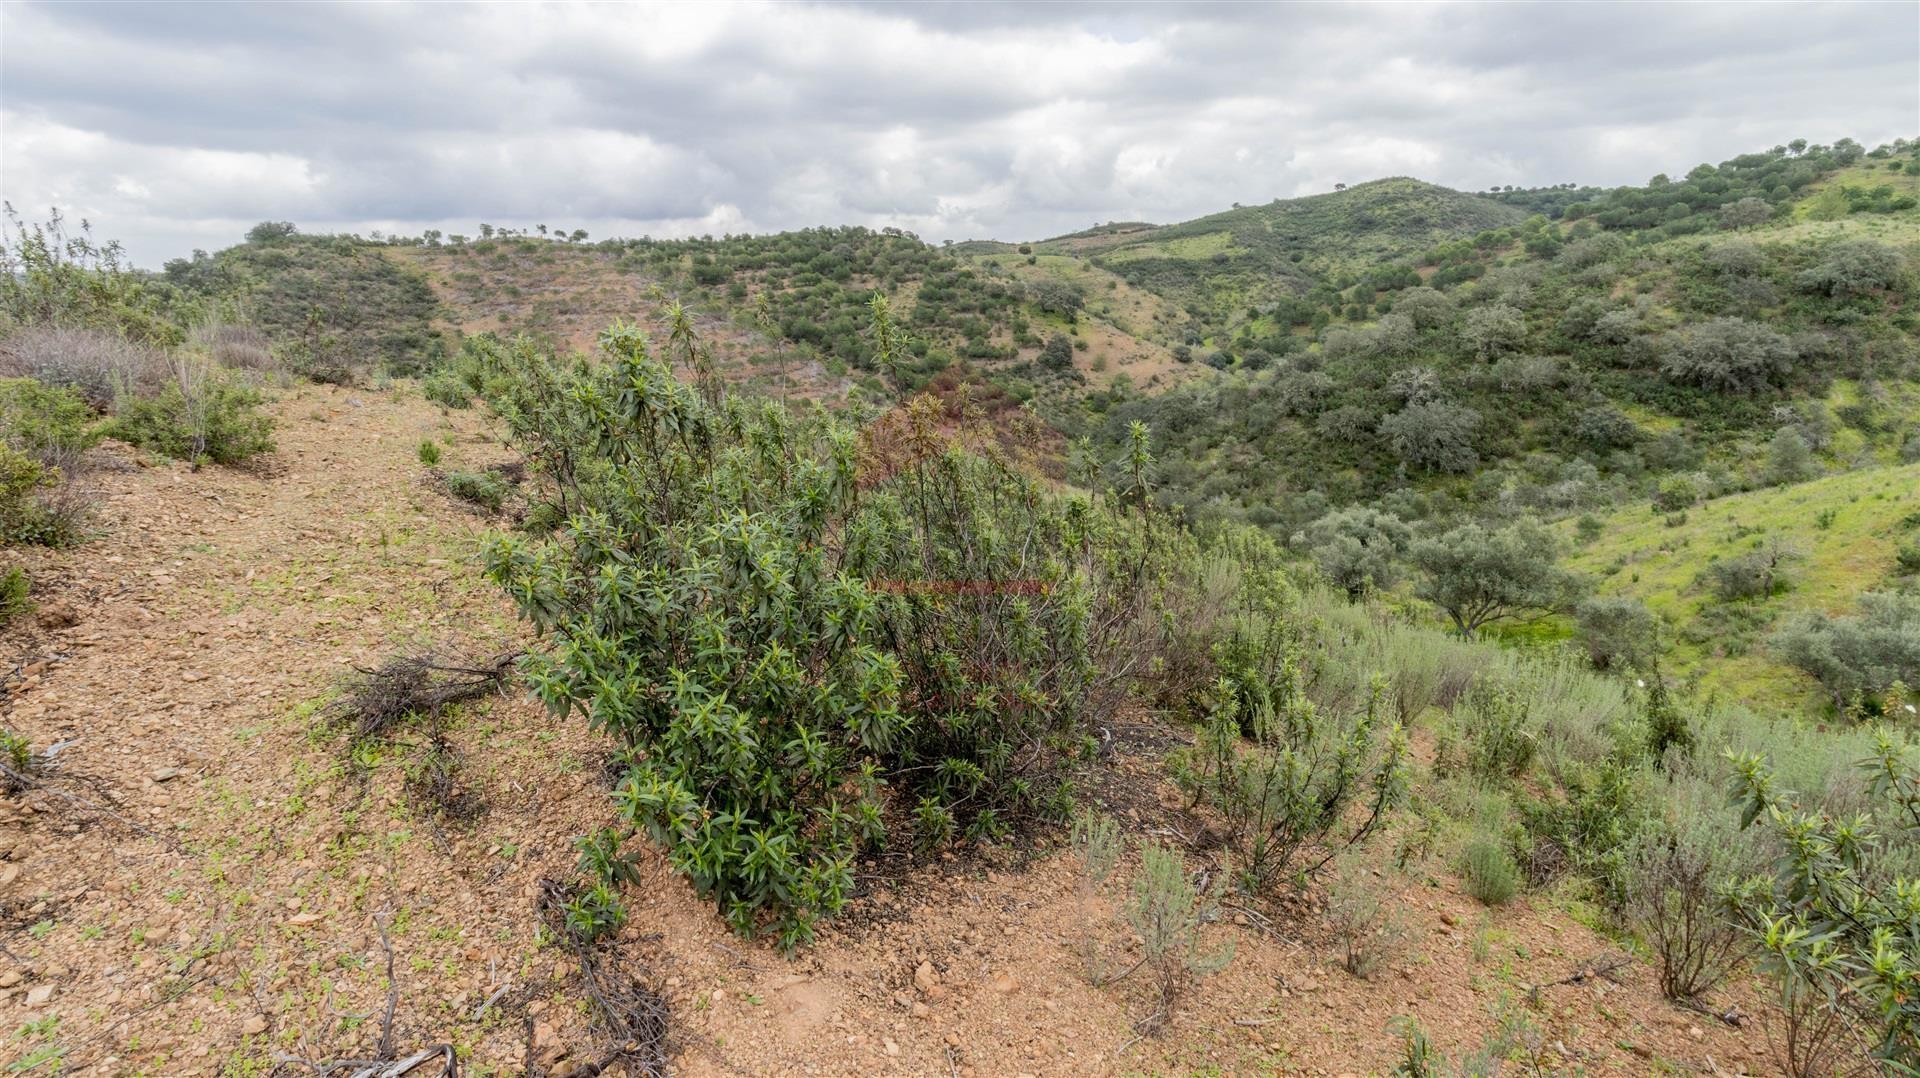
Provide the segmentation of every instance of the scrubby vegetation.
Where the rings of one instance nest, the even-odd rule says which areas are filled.
[[[565,243],[571,257],[648,283],[655,304],[577,352],[560,332],[455,337],[431,290],[475,266],[541,261],[554,241],[485,228],[482,239],[311,237],[269,222],[234,249],[135,275],[106,247],[15,224],[0,306],[0,525],[8,542],[78,542],[87,518],[60,495],[104,436],[194,463],[235,464],[273,447],[260,392],[284,367],[323,381],[419,376],[418,392],[445,409],[490,408],[520,459],[485,471],[442,466],[444,438],[413,449],[440,491],[488,512],[484,568],[539,637],[516,671],[559,720],[578,719],[611,747],[612,817],[576,840],[579,879],[541,885],[541,915],[590,982],[628,922],[637,843],[649,842],[734,929],[797,950],[884,874],[998,845],[1071,842],[1087,909],[1111,881],[1118,900],[1080,942],[1089,982],[1146,996],[1139,1032],[1168,1029],[1182,995],[1231,957],[1213,928],[1228,903],[1248,922],[1323,917],[1349,974],[1376,977],[1406,953],[1391,892],[1431,882],[1494,908],[1552,897],[1649,954],[1668,998],[1710,1014],[1730,981],[1756,976],[1776,990],[1781,1067],[1816,1074],[1871,1051],[1890,1074],[1917,1067],[1914,689],[1920,682],[1919,544],[1915,222],[1904,163],[1882,190],[1855,182],[1868,163],[1915,159],[1907,141],[1867,152],[1846,142],[1782,148],[1617,191],[1559,187],[1469,195],[1398,179],[1168,226],[1112,225],[1026,247],[934,248],[898,231],[826,229],[759,237]],[[414,657],[362,673],[327,719],[374,740],[410,728],[409,788],[443,821],[461,815],[460,758],[432,723],[450,692],[491,691],[508,661],[465,667]],[[1095,808],[1121,720],[1152,728],[1160,807],[1192,829],[1131,823]],[[1085,354],[1144,311],[1135,339],[1186,371],[1147,392]],[[600,999],[602,1021],[661,1039],[650,990]],[[1539,1040],[1509,1013],[1483,1052],[1491,1061]],[[1410,1026],[1405,1073],[1433,1073],[1442,1061]],[[1118,973],[1104,928],[1125,934],[1134,965]],[[25,601],[25,575],[6,576],[0,612]],[[791,395],[789,364],[825,372]]]

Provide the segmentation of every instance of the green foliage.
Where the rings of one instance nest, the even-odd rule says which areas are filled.
[[[1879,710],[1880,700],[1895,684],[1920,685],[1920,595],[1869,591],[1858,597],[1859,614],[1835,617],[1816,611],[1803,612],[1774,637],[1774,646],[1790,663],[1817,678],[1840,708],[1858,704],[1867,711]]]
[[[422,395],[427,399],[448,408],[465,409],[471,406],[474,394],[472,388],[458,374],[441,368],[432,372],[422,379],[420,386]]]
[[[1040,358],[1043,365],[1053,371],[1062,371],[1070,369],[1073,364],[1073,345],[1065,334],[1056,334],[1051,337],[1043,348]]]
[[[1189,878],[1181,852],[1155,844],[1142,846],[1141,866],[1126,906],[1126,917],[1141,941],[1142,961],[1153,976],[1158,996],[1158,1007],[1138,1023],[1143,1032],[1153,1033],[1165,1028],[1179,994],[1191,979],[1223,970],[1231,961],[1234,949],[1232,939],[1210,953],[1204,949],[1200,929],[1204,922],[1212,919],[1219,902],[1220,880],[1207,892],[1200,891]]]
[[[10,446],[0,444],[0,543],[30,543],[55,546],[66,545],[79,537],[74,522],[49,509],[41,500],[41,492],[58,485],[58,473]]]
[[[1785,383],[1798,356],[1793,344],[1784,336],[1770,328],[1735,317],[1721,317],[1696,326],[1667,346],[1662,368],[1668,376],[1678,381],[1725,393],[1754,393],[1771,385]]]
[[[1055,500],[1014,470],[943,444],[932,402],[922,399],[865,442],[825,414],[802,416],[690,390],[649,354],[639,333],[618,324],[602,338],[607,361],[594,371],[560,364],[523,346],[489,350],[489,394],[567,509],[553,541],[498,537],[488,551],[489,570],[552,643],[528,665],[534,688],[560,714],[576,709],[634,750],[617,796],[625,822],[647,833],[740,931],[772,930],[788,948],[804,942],[850,893],[854,859],[888,838],[891,816],[912,818],[921,849],[958,838],[995,839],[1026,819],[1063,818],[1071,803],[1064,770],[1081,750],[1087,715],[1105,706],[1135,658],[1101,662],[1133,639],[1144,538],[1122,513],[1084,499]]]
[[[1528,700],[1513,685],[1482,677],[1464,697],[1455,712],[1466,741],[1466,767],[1476,777],[1498,783],[1515,778],[1523,774],[1534,759],[1542,732],[1538,719],[1532,715]]]
[[[1820,263],[1804,271],[1795,278],[1796,284],[1805,290],[1840,299],[1848,299],[1895,287],[1901,280],[1904,268],[1902,258],[1898,252],[1882,243],[1870,240],[1852,240],[1834,244]]]
[[[1767,969],[1774,976],[1790,1014],[1803,1005],[1840,1015],[1847,1027],[1864,1030],[1877,1058],[1893,1073],[1912,1073],[1920,1064],[1920,888],[1911,874],[1920,850],[1920,772],[1916,772],[1908,747],[1888,732],[1880,732],[1872,756],[1859,764],[1871,798],[1859,811],[1844,815],[1798,804],[1790,793],[1778,789],[1769,765],[1757,754],[1734,755],[1742,827],[1761,822],[1777,847],[1773,874],[1750,881],[1740,899]],[[1809,1045],[1789,1045],[1788,1055],[1806,1063]]]
[[[1175,773],[1197,803],[1206,802],[1224,817],[1234,864],[1249,887],[1259,891],[1291,876],[1314,874],[1344,848],[1357,845],[1377,829],[1405,795],[1406,737],[1393,721],[1385,681],[1375,678],[1360,709],[1323,708],[1305,692],[1311,659],[1297,634],[1271,606],[1240,621],[1217,648],[1222,675],[1212,688],[1210,708],[1195,748],[1175,758]]]
[[[1468,894],[1485,905],[1500,906],[1512,900],[1520,890],[1520,872],[1506,843],[1500,836],[1483,832],[1471,838],[1463,852],[1462,869]]]
[[[1702,576],[1717,598],[1724,602],[1767,599],[1791,586],[1789,567],[1806,556],[1792,543],[1775,536],[1745,554],[1717,560],[1709,564]]]
[[[1443,611],[1462,635],[1471,638],[1482,626],[1495,621],[1532,616],[1552,610],[1568,599],[1575,582],[1556,566],[1557,544],[1553,535],[1537,524],[1523,519],[1500,529],[1489,529],[1476,523],[1464,524],[1435,537],[1417,541],[1410,550],[1410,559],[1426,576],[1417,593]]]
[[[1412,538],[1411,528],[1394,515],[1362,506],[1326,515],[1310,525],[1302,535],[1318,568],[1354,602],[1375,591],[1391,588],[1399,577],[1398,559],[1406,553]]]
[[[1769,453],[1765,476],[1769,483],[1782,485],[1800,482],[1819,474],[1819,467],[1804,437],[1792,427],[1784,427],[1776,433],[1769,445]]]
[[[1575,623],[1582,643],[1594,668],[1602,670],[1639,669],[1659,654],[1659,620],[1643,603],[1628,596],[1593,596],[1581,600],[1575,607]]]
[[[420,441],[417,451],[418,458],[423,465],[430,467],[438,465],[442,458],[442,449],[440,444],[430,439]]]
[[[434,323],[439,305],[425,277],[376,244],[351,236],[306,235],[256,227],[246,243],[209,255],[201,252],[165,263],[164,280],[184,293],[209,300],[241,299],[254,322],[281,348],[293,370],[328,382],[349,382],[370,359],[396,375],[414,375],[431,369],[444,358],[449,348]]]
[[[166,289],[156,288],[127,264],[118,242],[97,243],[83,220],[80,233],[69,233],[65,219],[56,208],[46,223],[25,224],[8,204],[5,208],[5,227],[0,236],[0,337],[18,328],[36,326],[102,330],[147,344],[165,346],[179,343],[184,338],[171,314],[175,298]]]
[[[30,580],[25,570],[19,566],[10,566],[0,576],[0,626],[4,626],[13,620],[31,611],[32,605],[30,598]]]
[[[1464,473],[1472,470],[1480,460],[1473,441],[1481,422],[1480,414],[1473,409],[1436,401],[1413,404],[1381,420],[1379,431],[1401,460],[1412,468],[1444,473]]]
[[[0,436],[9,445],[53,466],[74,462],[79,455],[99,441],[101,434],[86,403],[71,389],[48,386],[29,378],[0,380]]]
[[[122,400],[118,414],[105,427],[107,433],[122,440],[182,460],[230,465],[273,450],[273,419],[259,411],[262,395],[215,370],[183,364],[177,373],[155,396]]]
[[[474,472],[462,470],[450,470],[445,474],[444,479],[448,492],[457,498],[493,512],[499,512],[503,507],[510,488],[499,475],[492,472]]]

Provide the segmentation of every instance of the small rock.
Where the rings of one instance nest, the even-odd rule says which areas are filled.
[[[30,1008],[42,1006],[50,1002],[55,991],[55,985],[39,985],[31,988],[26,992],[25,1005]]]
[[[22,979],[22,974],[16,970],[9,970],[0,974],[0,988],[11,988],[19,984]]]
[[[925,1018],[929,1016],[931,1012],[929,1007],[924,1002],[914,1001],[910,1008],[910,1014],[916,1018]]]
[[[913,976],[914,986],[928,998],[937,1000],[944,997],[946,991],[939,983],[938,976],[930,961],[921,961]]]
[[[256,1035],[266,1031],[269,1023],[267,1017],[258,1013],[249,1017],[242,1023],[241,1030],[243,1035]]]
[[[885,1054],[890,1057],[897,1057],[900,1053],[899,1045],[892,1038],[886,1038],[882,1041]]]
[[[322,920],[322,914],[308,912],[294,915],[287,919],[287,923],[292,926],[305,927],[313,925]]]
[[[1440,915],[1440,921],[1447,926],[1452,927],[1458,925],[1458,917],[1453,913],[1449,911],[1443,911]]]
[[[151,773],[150,777],[153,782],[162,783],[176,779],[186,774],[182,769],[175,767],[161,767]]]
[[[1002,995],[1010,995],[1018,991],[1020,986],[1018,979],[1011,974],[1003,973],[994,978],[992,984],[994,991]]]

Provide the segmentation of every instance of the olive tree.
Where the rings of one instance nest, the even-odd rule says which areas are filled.
[[[1523,519],[1496,529],[1473,523],[1462,524],[1438,536],[1415,542],[1409,550],[1410,561],[1426,575],[1417,593],[1440,609],[1462,636],[1470,638],[1491,621],[1534,618],[1560,607],[1575,590],[1571,576],[1555,565],[1559,545],[1551,532],[1532,520]]]
[[[1411,539],[1411,528],[1397,516],[1367,507],[1354,507],[1324,516],[1310,524],[1301,536],[1319,567],[1351,600],[1357,601],[1370,591],[1391,586],[1398,579],[1398,560],[1406,551]]]
[[[1701,324],[1669,346],[1662,363],[1664,372],[1673,379],[1707,389],[1751,394],[1785,378],[1798,354],[1790,340],[1769,328],[1734,317],[1721,317]]]
[[[1437,401],[1427,401],[1410,405],[1380,421],[1379,430],[1402,460],[1410,466],[1438,472],[1463,473],[1471,470],[1479,461],[1473,442],[1481,420],[1479,413],[1470,408]]]

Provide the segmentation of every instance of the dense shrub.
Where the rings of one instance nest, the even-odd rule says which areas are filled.
[[[1800,803],[1791,792],[1778,788],[1770,766],[1756,754],[1735,756],[1742,825],[1763,824],[1776,849],[1773,873],[1751,883],[1739,899],[1768,970],[1777,981],[1787,1022],[1781,1056],[1792,1074],[1821,1073],[1857,1049],[1847,1043],[1856,1030],[1890,1073],[1913,1073],[1920,1065],[1920,894],[1912,875],[1920,844],[1920,778],[1907,745],[1885,732],[1878,735],[1873,755],[1859,764],[1870,797],[1844,814]]]
[[[176,365],[174,378],[153,396],[123,398],[106,430],[113,437],[182,460],[230,465],[273,450],[273,419],[258,410],[262,400],[258,391],[237,383],[221,372],[183,360]]]
[[[1380,421],[1379,432],[1403,461],[1414,468],[1446,473],[1464,473],[1472,470],[1480,459],[1473,443],[1481,421],[1479,413],[1470,408],[1437,401],[1430,401],[1410,405]]]
[[[1803,556],[1797,547],[1776,537],[1748,553],[1716,560],[1709,564],[1701,576],[1719,600],[1728,602],[1766,599],[1790,587],[1789,567]]]
[[[1398,559],[1405,554],[1411,540],[1411,530],[1407,524],[1391,514],[1364,507],[1357,507],[1323,516],[1308,527],[1302,537],[1321,571],[1352,600],[1356,601],[1373,591],[1392,587],[1398,578]]]
[[[1834,244],[1820,263],[1800,274],[1795,281],[1804,290],[1843,299],[1894,286],[1900,279],[1902,264],[1900,253],[1885,245],[1871,240],[1850,240]]]
[[[1836,617],[1818,612],[1806,612],[1792,621],[1775,636],[1774,645],[1787,661],[1817,678],[1831,695],[1836,705],[1844,707],[1857,703],[1868,710],[1878,710],[1878,699],[1897,683],[1912,687],[1920,684],[1920,595],[1869,591],[1858,598],[1859,614]]]
[[[1798,352],[1787,338],[1767,327],[1729,316],[1708,321],[1685,333],[1667,347],[1663,364],[1664,373],[1676,380],[1712,390],[1749,394],[1784,381],[1791,372]]]
[[[1408,557],[1426,576],[1417,593],[1440,609],[1463,636],[1472,637],[1483,626],[1494,621],[1539,615],[1564,603],[1575,585],[1570,576],[1555,565],[1559,545],[1553,534],[1536,523],[1525,519],[1493,530],[1471,522],[1413,544]]]
[[[765,929],[796,946],[849,895],[854,859],[905,830],[921,848],[1002,835],[1025,819],[1063,818],[1072,803],[1064,769],[1082,749],[1086,723],[1133,671],[1140,632],[1145,534],[1111,504],[1050,497],[1017,471],[950,446],[939,434],[937,405],[925,398],[860,437],[821,413],[804,417],[686,388],[649,354],[637,330],[618,325],[604,336],[605,366],[591,372],[508,351],[496,354],[497,371],[519,370],[534,382],[492,394],[568,509],[553,541],[499,537],[488,550],[489,571],[552,642],[528,667],[535,689],[559,713],[577,709],[629,748],[618,798],[624,819],[663,846],[674,865],[742,931]]]
[[[1379,826],[1405,793],[1406,737],[1392,718],[1385,682],[1375,678],[1361,704],[1343,709],[1318,704],[1305,690],[1310,658],[1295,630],[1268,615],[1239,623],[1221,646],[1223,675],[1213,688],[1209,712],[1195,747],[1175,758],[1175,773],[1197,804],[1205,802],[1224,817],[1234,865],[1250,888],[1259,890],[1296,873],[1315,873],[1341,849],[1358,843]]]
[[[1519,868],[1502,837],[1484,832],[1475,835],[1468,843],[1462,856],[1462,869],[1468,895],[1488,906],[1500,906],[1512,900],[1520,890],[1521,878]]]
[[[473,472],[453,469],[445,474],[444,479],[448,492],[457,498],[494,512],[500,511],[504,505],[509,490],[508,486],[499,475],[489,472]],[[433,443],[423,443],[422,449]],[[436,445],[434,456],[438,457]]]
[[[1626,596],[1596,597],[1585,598],[1575,607],[1575,622],[1582,643],[1594,668],[1604,670],[1638,668],[1658,655],[1658,618],[1641,602]]]
[[[98,442],[101,434],[90,410],[72,389],[50,387],[32,378],[0,380],[0,440],[51,467],[71,467],[83,452]]]

